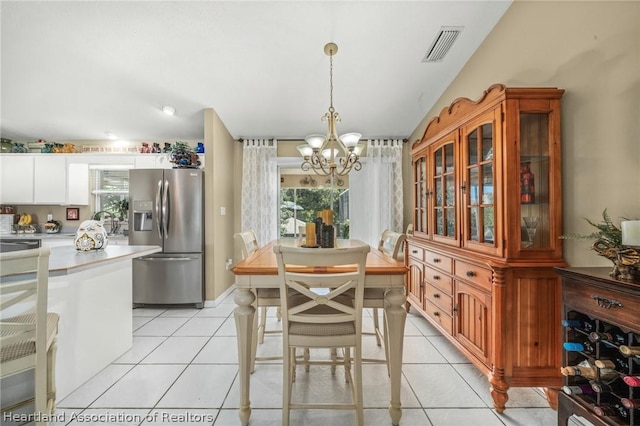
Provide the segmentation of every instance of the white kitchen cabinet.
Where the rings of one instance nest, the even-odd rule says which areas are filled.
[[[5,204],[31,204],[34,200],[34,157],[30,155],[20,154],[4,154],[0,156],[0,203]]]
[[[66,155],[46,154],[44,155],[35,155],[33,159],[34,169],[34,179],[33,188],[34,196],[32,201],[36,204],[65,204],[67,199],[67,186]]]
[[[137,169],[170,169],[174,165],[170,161],[170,154],[165,153],[163,154],[142,154],[134,156],[134,167]]]
[[[69,158],[67,168],[67,204],[72,205],[89,205],[89,165],[85,163],[76,163],[76,159]]]

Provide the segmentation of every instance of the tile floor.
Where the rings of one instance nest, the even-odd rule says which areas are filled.
[[[134,332],[132,349],[57,404],[56,425],[100,424],[137,425],[238,425],[237,353],[233,294],[215,308],[193,309],[133,309]],[[401,425],[427,426],[504,425],[543,426],[556,425],[556,413],[548,407],[541,390],[534,388],[513,388],[509,393],[508,409],[501,416],[493,410],[487,379],[421,317],[410,313],[406,322],[402,391],[403,415]],[[259,363],[252,377],[252,425],[281,425],[281,361]],[[385,365],[368,363],[364,368],[365,425],[390,425],[387,408],[389,399],[388,381]],[[343,377],[339,374],[332,376],[325,366],[313,366],[308,374],[299,368],[295,394],[303,399],[348,398]],[[292,425],[342,426],[355,424],[352,411],[309,410],[292,412]],[[280,352],[281,337],[268,334],[259,350],[264,356]],[[378,358],[382,356],[373,336],[365,336],[365,357]],[[275,328],[278,324],[274,316],[269,318],[268,325]],[[370,313],[366,312],[367,328],[372,331]],[[315,390],[308,391],[309,380]]]

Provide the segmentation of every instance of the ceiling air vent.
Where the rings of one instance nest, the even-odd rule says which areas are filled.
[[[442,27],[430,46],[422,62],[438,62],[442,60],[449,50],[464,27]]]

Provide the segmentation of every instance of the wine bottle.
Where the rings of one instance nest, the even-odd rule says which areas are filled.
[[[593,342],[601,341],[605,342],[609,342],[613,343],[617,345],[623,345],[626,343],[627,339],[626,335],[622,331],[616,327],[612,327],[605,332],[598,332],[594,331],[589,334],[589,339]]]
[[[618,379],[614,379],[613,381],[607,382],[600,380],[594,379],[589,382],[593,391],[597,393],[609,393],[620,397],[628,394],[628,387],[623,381]]]
[[[590,385],[580,384],[582,385],[577,385],[563,386],[562,390],[565,394],[570,395],[576,395],[580,394],[587,395],[595,395],[595,392]]]
[[[595,360],[595,364],[597,368],[603,369],[607,368],[608,369],[616,369],[622,371],[629,372],[629,363],[628,359],[623,357],[615,355],[610,358],[606,359],[599,359]]]
[[[578,329],[587,332],[596,331],[596,326],[595,321],[591,320],[588,316],[574,312],[571,318],[562,320],[562,326],[569,328]]]
[[[563,348],[568,351],[582,352],[588,354],[595,355],[596,353],[595,345],[591,342],[587,340],[583,342],[567,342],[563,343]]]
[[[634,387],[640,387],[640,376],[633,376],[629,375],[631,376],[624,376],[623,379],[625,383],[629,386]]]
[[[619,376],[619,373],[614,370],[608,369],[602,369],[598,370],[598,368],[587,360],[584,360],[578,364],[579,365],[562,367],[561,370],[561,374],[567,376],[581,376],[587,379],[594,379],[598,378],[598,371],[599,373],[599,378],[605,380],[611,379]]]
[[[598,416],[605,417],[618,417],[626,419],[629,417],[629,412],[620,402],[615,404],[602,404],[594,406],[594,411]]]
[[[631,346],[623,345],[619,347],[619,351],[626,357],[640,356],[640,346]]]
[[[626,408],[630,410],[640,408],[640,399],[621,398],[621,404]]]

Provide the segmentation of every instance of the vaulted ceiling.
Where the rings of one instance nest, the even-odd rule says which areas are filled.
[[[340,49],[334,58],[334,106],[342,118],[337,133],[356,131],[367,137],[405,137],[412,132],[509,7],[512,1],[468,1],[140,1],[1,2],[1,133],[4,138],[57,140],[105,139],[108,131],[123,139],[197,139],[203,136],[203,108],[213,108],[235,138],[272,137],[292,140],[313,133],[326,133],[326,125],[319,120],[329,107],[329,57],[323,52],[324,44],[335,41]],[[424,63],[423,59],[442,27],[461,27],[461,32],[445,57],[439,62]],[[161,112],[161,105],[173,105],[177,113],[172,117]]]

